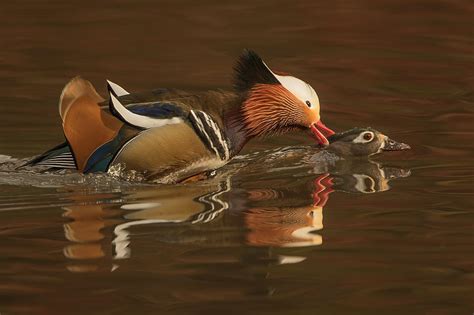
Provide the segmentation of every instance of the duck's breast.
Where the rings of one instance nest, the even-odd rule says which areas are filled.
[[[209,170],[219,168],[227,163],[209,151],[195,131],[189,124],[183,122],[181,123],[166,125],[161,127],[148,129],[140,133],[124,145],[112,162],[109,169],[115,169],[120,168],[122,172],[138,172],[143,178],[160,182],[177,182],[184,178]]]

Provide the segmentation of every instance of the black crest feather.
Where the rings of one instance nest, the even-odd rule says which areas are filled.
[[[244,92],[252,88],[256,84],[279,84],[279,82],[273,74],[269,70],[265,65],[263,61],[258,54],[251,50],[245,49],[237,61],[236,65],[234,67],[235,74],[234,81],[234,86],[236,90],[240,92]]]

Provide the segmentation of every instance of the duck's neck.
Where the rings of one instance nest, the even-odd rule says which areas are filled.
[[[238,154],[249,140],[253,137],[249,132],[244,119],[242,107],[245,100],[243,98],[237,102],[237,105],[230,108],[224,113],[223,121],[224,123],[225,133],[228,138],[230,142],[232,147],[232,151],[231,155],[234,156]]]

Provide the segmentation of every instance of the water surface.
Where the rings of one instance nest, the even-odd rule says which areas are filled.
[[[27,1],[3,3],[0,13],[0,162],[7,162],[0,168],[0,313],[5,314],[107,314],[189,313],[362,314],[471,314],[474,310],[474,214],[473,210],[474,148],[474,68],[474,8],[471,1],[360,1],[356,3],[301,1],[247,1],[225,4],[214,1],[141,1],[86,4],[82,1]],[[309,135],[297,133],[251,142],[239,157],[209,180],[194,184],[169,186],[124,183],[106,175],[42,174],[12,172],[16,160],[36,154],[63,140],[56,104],[63,85],[78,73],[93,82],[104,95],[106,78],[134,91],[163,87],[198,89],[230,88],[232,63],[244,47],[257,50],[272,68],[293,74],[311,83],[320,96],[325,124],[339,131],[358,126],[371,126],[413,147],[410,152],[397,152],[332,168],[315,159]]]

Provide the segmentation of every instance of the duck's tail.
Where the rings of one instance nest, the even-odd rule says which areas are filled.
[[[19,167],[20,168],[27,166],[41,166],[46,167],[49,169],[77,169],[76,163],[73,155],[69,146],[67,141],[49,150],[27,162]]]
[[[63,123],[63,129],[71,152],[74,158],[78,171],[85,172],[88,168],[88,161],[96,150],[116,137],[123,124],[120,120],[100,108],[99,104],[105,100],[96,92],[92,84],[88,81],[79,77],[75,77],[64,88],[60,98],[59,106],[59,110]]]
[[[101,109],[99,105],[104,100],[97,92],[90,82],[80,77],[75,77],[66,84],[61,94],[59,102],[59,113],[61,117],[64,134],[67,141],[33,159],[24,165],[39,165],[48,166],[51,168],[65,168],[76,169],[82,172],[86,171],[88,160],[96,150],[106,143],[114,139],[123,124],[121,121]]]

